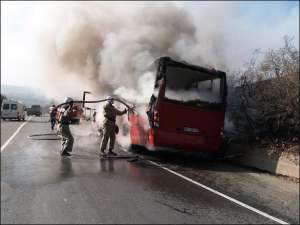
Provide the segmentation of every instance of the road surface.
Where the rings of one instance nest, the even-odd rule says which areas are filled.
[[[25,124],[19,122],[1,121],[1,147],[5,144],[5,148],[1,150],[1,223],[70,223],[168,223],[181,224],[185,223],[226,224],[273,224],[278,222],[299,223],[299,184],[255,171],[238,167],[224,162],[214,163],[202,162],[194,163],[184,162],[159,155],[141,156],[145,159],[132,162],[122,159],[99,159],[97,155],[99,139],[89,124],[75,125],[71,127],[75,140],[72,157],[63,157],[59,156],[60,142],[50,129],[47,117],[39,118],[34,117]],[[35,141],[27,137],[33,134],[49,134],[44,136],[37,136]],[[128,154],[120,149],[116,150],[121,154]],[[12,134],[14,139],[9,140]],[[20,125],[24,126],[18,130]]]

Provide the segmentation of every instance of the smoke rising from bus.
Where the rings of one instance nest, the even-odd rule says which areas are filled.
[[[167,55],[175,58],[188,60],[192,63],[205,64],[222,67],[222,57],[217,57],[211,60],[212,57],[204,56],[197,47],[193,53],[193,48],[200,45],[196,27],[190,15],[183,9],[172,3],[128,3],[128,7],[122,7],[122,3],[103,3],[95,2],[83,3],[77,2],[70,4],[62,4],[53,8],[56,20],[50,21],[47,28],[43,31],[41,41],[41,52],[43,56],[43,72],[45,77],[42,81],[46,88],[47,94],[59,100],[66,96],[81,98],[82,92],[88,90],[97,95],[116,94],[136,103],[147,102],[153,90],[154,80],[154,74],[146,69],[158,57]],[[203,42],[204,48],[216,48],[219,46]]]
[[[91,91],[95,94],[120,93],[125,89],[133,96],[146,86],[152,89],[152,85],[138,85],[139,79],[141,83],[148,79],[147,75],[141,78],[144,73],[145,65],[158,56],[167,55],[180,58],[194,64],[205,66],[209,65],[221,70],[231,67],[239,68],[248,60],[253,50],[258,48],[269,49],[278,48],[284,35],[289,35],[297,40],[299,36],[298,22],[299,20],[298,7],[294,7],[287,15],[273,16],[276,21],[276,26],[267,26],[272,23],[267,21],[253,22],[240,9],[240,3],[233,2],[101,2],[3,2],[3,19],[1,23],[4,34],[1,40],[2,50],[5,54],[1,69],[4,79],[24,85],[37,87],[50,96],[61,102],[65,95],[82,99],[82,91],[86,90]]]
[[[66,96],[81,98],[84,90],[90,91],[97,96],[104,96],[108,94],[117,94],[135,102],[147,102],[153,89],[154,74],[146,69],[156,58],[167,55],[177,59],[181,59],[197,65],[214,67],[222,71],[232,66],[241,66],[243,57],[248,60],[250,52],[258,46],[267,46],[275,40],[269,40],[265,30],[259,30],[244,22],[238,12],[238,4],[230,3],[219,4],[194,3],[190,4],[202,4],[193,11],[172,2],[63,2],[61,3],[53,3],[39,11],[42,16],[35,18],[34,24],[38,21],[43,30],[38,41],[40,59],[37,63],[41,84],[48,96],[60,101]],[[254,30],[263,36],[257,42],[248,34]],[[282,35],[279,31],[281,26],[272,29],[280,41]],[[87,98],[94,98],[88,94]]]

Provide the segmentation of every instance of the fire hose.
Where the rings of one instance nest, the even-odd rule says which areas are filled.
[[[106,159],[125,159],[129,162],[135,162],[144,158],[135,154],[125,154],[127,155],[122,154],[120,155],[112,156],[108,156],[110,155],[100,157],[101,160]],[[26,137],[32,140],[60,140],[62,139],[58,137],[57,138],[57,134],[53,133],[45,133],[41,134],[33,134]],[[56,137],[50,137],[52,136],[56,136]],[[79,156],[80,159],[80,155],[75,155],[78,156]],[[46,136],[50,136],[49,138]]]
[[[33,134],[28,136],[27,138],[34,140],[60,140],[62,139],[56,136],[58,135],[54,133],[46,133],[44,134]],[[51,137],[46,137],[49,136]],[[55,136],[57,137],[53,137],[54,136]]]
[[[52,133],[48,134],[37,134],[28,136],[28,138],[30,138],[36,140],[61,140],[58,138],[45,138],[37,139],[37,137],[51,135],[57,135],[55,134]],[[120,99],[116,98],[113,98],[111,99],[121,103],[127,107],[128,109],[128,113],[130,112],[134,113],[135,111],[135,106],[130,106],[124,101]],[[105,99],[99,99],[101,100],[85,101],[87,100],[83,101],[82,100],[72,101],[74,103],[99,103],[104,102],[109,100]],[[69,102],[65,102],[60,104],[55,107],[56,109],[64,105],[69,104]]]
[[[133,105],[134,106],[129,106],[126,102],[120,99],[116,98],[112,98],[112,100],[119,102],[124,105],[125,105],[127,109],[128,107],[128,111],[133,113],[134,111],[135,113],[135,106]],[[86,101],[81,100],[71,101],[74,103],[99,103],[104,102],[109,100],[106,99],[102,99],[98,100],[94,100],[90,101],[89,99],[89,101],[85,100]],[[64,105],[69,104],[69,102],[64,102],[66,103],[62,103],[56,106],[55,108],[58,108]]]
[[[60,138],[46,138],[43,136],[49,136],[53,135],[57,136],[57,134],[52,133],[49,133],[45,134],[36,134],[30,135],[27,137],[33,140],[60,140]],[[111,158],[128,159],[128,161],[133,162],[139,159],[140,158],[136,155],[119,155],[117,156],[112,156],[102,157],[105,158]],[[112,100],[119,102],[124,105],[125,105],[128,110],[128,114],[129,112],[134,113],[135,111],[135,106],[130,106],[124,101],[120,99],[116,98],[112,98]],[[76,100],[78,101],[71,101],[74,103],[99,103],[104,102],[109,100],[105,99],[99,99],[101,100],[85,101],[80,100],[82,101]],[[70,102],[65,102],[60,104],[55,107],[56,109],[64,105],[70,104],[68,103]]]

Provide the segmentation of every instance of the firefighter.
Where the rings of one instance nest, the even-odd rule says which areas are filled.
[[[62,143],[61,151],[61,155],[64,156],[69,156],[72,154],[68,153],[72,151],[74,139],[72,135],[70,130],[69,125],[71,122],[71,114],[73,106],[73,99],[69,97],[66,97],[64,101],[64,103],[69,103],[64,105],[61,108],[59,120],[61,136],[62,136],[62,140],[61,145]]]
[[[127,110],[125,109],[122,111],[120,111],[114,107],[113,103],[114,103],[113,99],[110,95],[106,98],[108,102],[104,105],[103,110],[104,117],[103,128],[103,135],[100,148],[100,156],[104,156],[105,154],[105,150],[107,146],[108,140],[110,141],[109,146],[109,150],[108,155],[116,155],[116,154],[113,150],[115,142],[115,136],[118,131],[118,128],[116,124],[115,125],[116,120],[116,116],[120,116],[121,115],[126,114]]]
[[[56,121],[56,115],[57,111],[55,107],[55,105],[52,105],[50,108],[49,114],[50,114],[51,129],[52,130],[54,130],[54,128]]]

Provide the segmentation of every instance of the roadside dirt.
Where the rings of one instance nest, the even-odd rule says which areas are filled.
[[[275,141],[268,141],[264,140],[258,141],[252,144],[252,148],[258,149],[263,152],[267,153],[271,158],[278,158],[294,163],[295,165],[299,165],[299,146],[298,139],[296,139],[292,141],[280,141],[276,139]]]
[[[299,145],[295,145],[295,146],[289,148],[284,151],[281,152],[281,156],[280,157],[288,161],[290,161],[294,163],[295,165],[299,165]]]

